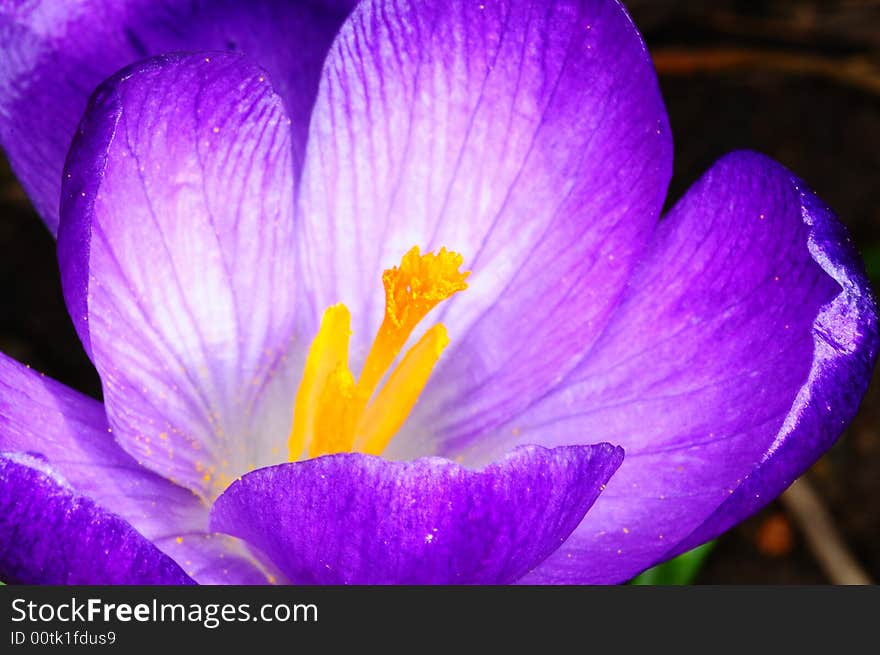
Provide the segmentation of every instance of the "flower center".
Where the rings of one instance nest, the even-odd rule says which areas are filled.
[[[459,272],[463,259],[460,254],[441,248],[439,252],[421,254],[417,245],[403,256],[399,266],[384,271],[382,278],[386,298],[385,315],[357,380],[350,371],[348,362],[351,316],[347,307],[341,303],[329,307],[324,312],[319,330],[310,347],[295,402],[293,424],[288,444],[290,462],[298,460],[307,446],[309,458],[332,453],[357,451],[377,455],[381,453],[409,415],[448,341],[446,330],[442,324],[433,325],[404,355],[377,393],[380,382],[397,358],[416,326],[440,302],[467,287],[465,281],[470,272]]]

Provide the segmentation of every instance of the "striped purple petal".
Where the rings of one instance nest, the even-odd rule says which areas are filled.
[[[191,580],[177,564],[123,520],[99,508],[91,499],[76,492],[42,460],[28,456],[0,453],[0,578],[7,582],[30,584],[135,584],[143,585],[192,584]]]
[[[309,116],[316,92],[322,62],[330,43],[355,0],[246,0],[9,0],[0,4],[0,41],[4,53],[0,60],[0,142],[31,200],[53,234],[58,229],[62,167],[78,122],[95,87],[117,70],[154,55],[179,51],[232,50],[246,53],[270,73],[291,117],[294,149],[298,158],[302,157]]]
[[[548,450],[535,447],[524,447],[480,471],[470,471],[447,460],[432,457],[402,464],[362,454],[335,455],[262,469],[245,475],[218,498],[212,511],[212,528],[241,537],[265,554],[295,584],[454,584],[507,583],[517,579],[555,550],[584,516],[624,457],[621,449],[605,444]]]
[[[58,251],[65,297],[80,336],[101,376],[107,415],[118,443],[143,465],[204,496],[212,497],[242,471],[278,461],[290,428],[296,363],[286,357],[295,329],[297,281],[293,240],[293,168],[289,119],[266,74],[241,55],[172,55],[143,62],[111,79],[96,92],[67,160]]]

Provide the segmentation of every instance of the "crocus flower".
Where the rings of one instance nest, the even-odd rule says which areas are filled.
[[[72,320],[103,384],[101,404],[4,357],[0,366],[0,580],[40,583],[511,583],[616,583],[722,533],[780,493],[833,443],[857,409],[877,353],[877,310],[848,235],[827,207],[792,173],[759,153],[737,152],[722,158],[659,220],[671,172],[672,136],[646,47],[622,6],[612,0],[449,0],[340,2],[89,0],[62,2],[4,2],[0,24],[0,134],[11,163],[57,241],[61,279]]]

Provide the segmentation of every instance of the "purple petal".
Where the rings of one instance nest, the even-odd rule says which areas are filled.
[[[62,166],[77,124],[96,85],[117,70],[149,56],[176,51],[235,50],[245,52],[270,73],[292,119],[293,141],[298,160],[302,155],[307,125],[325,52],[355,0],[292,2],[285,0],[216,0],[208,3],[203,0],[85,0],[74,3],[55,0],[15,0],[0,7],[0,42],[4,53],[0,60],[0,142],[36,207],[53,233],[57,230]]]
[[[189,491],[140,466],[115,441],[110,433],[102,405],[0,354],[0,452],[25,454],[43,459],[75,489],[77,494],[90,498],[103,510],[118,515],[180,564],[190,576],[202,583],[263,583],[266,578],[255,566],[251,557],[244,555],[240,542],[207,533],[208,507]]]
[[[802,190],[803,219],[811,229],[810,251],[823,269],[841,285],[842,290],[817,318],[814,327],[815,350],[808,382],[802,387],[786,420],[761,462],[712,515],[670,553],[671,557],[713,538],[764,506],[811,466],[824,451],[830,448],[854,416],[871,378],[878,351],[878,310],[861,262],[846,231],[828,207],[809,191],[801,180],[794,181]]]
[[[634,275],[618,311],[591,352],[558,388],[497,434],[473,445],[470,457],[482,460],[520,440],[554,446],[586,438],[620,442],[628,456],[603,496],[565,545],[528,578],[530,582],[620,582],[661,560],[714,537],[772,500],[832,444],[853,415],[869,380],[877,349],[877,313],[858,259],[842,226],[800,181],[776,162],[755,153],[739,152],[721,159],[684,197],[659,226],[646,260]]]
[[[447,302],[437,316],[448,325],[453,346],[423,396],[434,396],[431,414],[411,423],[411,432],[477,432],[503,420],[576,363],[578,354],[598,336],[659,214],[670,173],[671,145],[667,120],[652,66],[639,34],[620,5],[610,0],[564,0],[542,3],[431,0],[420,2],[364,2],[351,14],[329,54],[312,121],[301,191],[302,247],[315,315],[340,300],[351,308],[354,322],[353,359],[361,362],[385,311],[380,275],[415,244],[425,249],[447,248],[461,252],[472,274],[468,290]]]
[[[83,341],[101,377],[108,417],[118,442],[142,464],[203,495],[212,496],[236,476],[258,465],[277,462],[289,432],[295,391],[286,354],[294,331],[295,286],[292,203],[293,186],[290,132],[282,104],[263,73],[240,55],[172,55],[141,63],[106,82],[96,93],[68,157],[58,249],[66,302]]]
[[[403,464],[360,454],[335,455],[257,470],[236,481],[213,505],[211,527],[242,538],[263,551],[294,584],[369,584],[506,583],[516,580],[557,548],[576,526],[623,459],[623,450],[606,444],[549,450],[525,446],[480,472],[470,471],[441,458],[427,458]]]
[[[31,457],[1,453],[0,458],[0,578],[7,582],[30,584],[187,584],[194,583],[173,560],[164,554],[123,520],[97,507],[91,499],[78,494],[42,461]]]

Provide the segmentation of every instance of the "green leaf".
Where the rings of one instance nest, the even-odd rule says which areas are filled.
[[[645,571],[629,582],[634,585],[686,585],[692,583],[709,553],[713,548],[716,542],[710,541],[669,561],[665,562]]]
[[[880,280],[880,246],[873,245],[864,248],[863,255],[868,275],[874,282]]]

